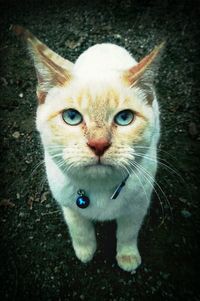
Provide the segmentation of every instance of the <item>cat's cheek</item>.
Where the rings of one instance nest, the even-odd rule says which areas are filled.
[[[114,126],[113,124],[113,138],[114,136],[117,142],[122,141],[120,142],[124,145],[132,145],[133,143],[137,143],[145,139],[145,134],[146,130],[148,127],[148,123],[145,121],[139,120],[139,118],[138,118],[129,125],[125,126]]]
[[[84,120],[80,126],[82,131],[85,137],[87,135],[88,131],[88,129],[86,123],[85,124]]]

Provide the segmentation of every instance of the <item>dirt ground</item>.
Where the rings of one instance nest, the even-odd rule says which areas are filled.
[[[199,204],[199,86],[197,82],[199,67],[198,46],[199,40],[197,39],[199,6],[197,1],[146,0],[126,1],[41,1],[6,1],[0,0],[1,69],[0,82],[1,165],[0,178],[1,187],[0,202],[0,231],[1,235],[0,246],[1,261],[0,270],[0,300],[42,300],[49,301],[80,300],[110,300],[114,301],[145,300],[200,300],[198,264]],[[96,223],[98,250],[93,260],[87,265],[80,263],[75,257],[66,226],[59,208],[49,191],[42,162],[43,156],[39,136],[35,128],[36,99],[35,94],[36,79],[33,66],[22,43],[9,30],[10,24],[19,24],[28,28],[44,42],[60,54],[74,62],[84,49],[96,43],[112,42],[125,47],[139,60],[156,45],[165,39],[166,47],[162,57],[156,84],[161,113],[162,135],[159,147],[160,165],[157,177],[159,186],[152,199],[152,204],[140,233],[139,242],[143,263],[136,273],[127,273],[119,269],[115,260],[115,222]]]

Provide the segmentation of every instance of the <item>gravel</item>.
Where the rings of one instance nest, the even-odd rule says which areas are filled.
[[[0,0],[1,44],[0,48],[2,61],[0,79],[1,168],[0,223],[1,243],[0,294],[1,300],[43,300],[47,301],[80,300],[117,300],[200,300],[197,263],[199,252],[198,244],[199,224],[199,105],[197,78],[199,67],[198,44],[198,21],[199,5],[192,1],[146,0],[108,1],[36,1],[26,0],[16,1]],[[10,24],[19,24],[28,28],[44,42],[60,54],[73,61],[86,49],[95,43],[112,42],[127,48],[139,60],[156,45],[165,39],[166,45],[160,64],[156,84],[161,113],[162,136],[159,147],[160,162],[156,188],[150,209],[139,236],[139,246],[143,261],[141,267],[134,273],[127,273],[119,269],[115,260],[115,234],[116,226],[114,222],[96,223],[98,250],[93,260],[86,265],[79,262],[74,255],[68,232],[59,208],[49,192],[44,172],[42,149],[35,127],[36,100],[35,95],[36,78],[32,64],[22,43],[9,30]]]

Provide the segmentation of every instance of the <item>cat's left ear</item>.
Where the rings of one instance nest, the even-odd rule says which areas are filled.
[[[16,34],[24,39],[28,46],[31,56],[33,59],[36,71],[38,82],[37,91],[37,95],[39,103],[40,104],[44,103],[47,94],[50,89],[55,86],[62,86],[67,84],[71,78],[71,71],[73,67],[73,63],[63,58],[50,49],[43,43],[36,38],[31,32],[20,26],[16,25],[11,28]]]
[[[152,102],[154,97],[153,94],[152,86],[153,84],[156,67],[158,66],[158,60],[160,56],[162,50],[165,43],[164,42],[159,45],[159,46],[155,47],[153,51],[142,59],[140,62],[128,70],[124,72],[123,77],[126,83],[131,87],[137,87],[141,88],[142,91],[146,92],[148,104]]]

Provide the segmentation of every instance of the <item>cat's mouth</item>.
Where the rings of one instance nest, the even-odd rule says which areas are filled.
[[[89,164],[85,167],[94,167],[98,168],[105,167],[111,167],[109,168],[114,167],[110,164],[102,163],[101,160],[100,162],[92,163],[93,164]]]
[[[113,165],[109,163],[105,162],[100,158],[102,157],[100,157],[94,162],[90,163],[86,165],[87,169],[89,167],[93,168],[91,167],[100,168],[113,168]]]

